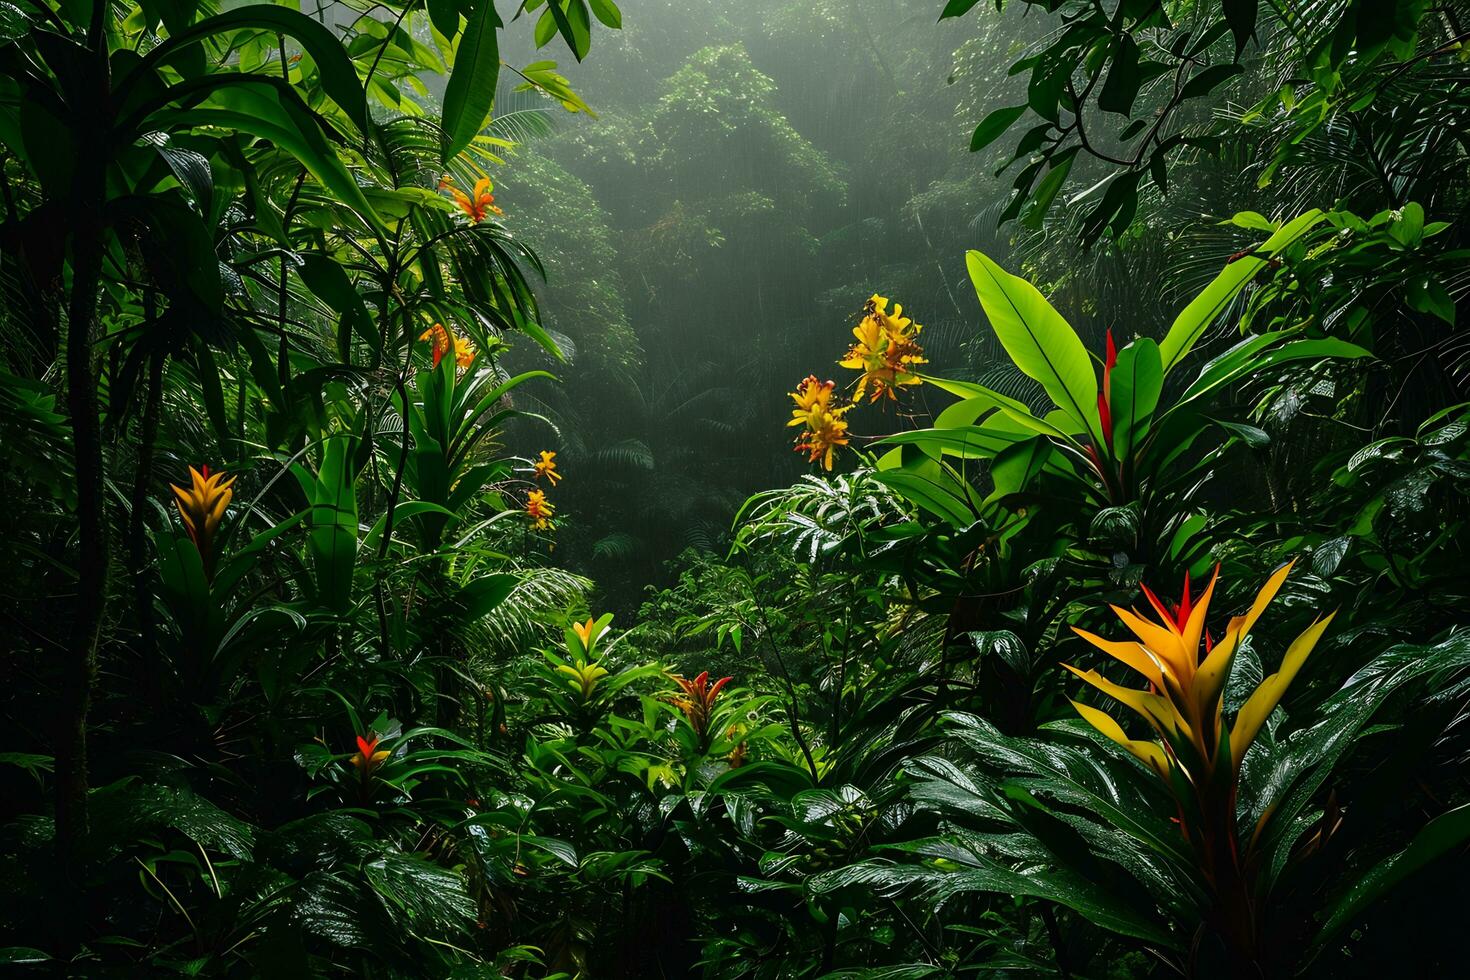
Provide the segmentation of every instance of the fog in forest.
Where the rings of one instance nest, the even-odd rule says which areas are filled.
[[[928,357],[960,377],[983,373],[991,363],[977,337],[981,311],[963,270],[965,248],[1008,249],[995,224],[1005,185],[992,176],[998,159],[966,152],[974,122],[1000,101],[1025,91],[1005,70],[1029,24],[1020,17],[987,16],[938,23],[932,2],[737,0],[685,3],[635,0],[624,5],[624,23],[580,66],[555,41],[538,55],[526,31],[510,33],[525,49],[501,52],[508,65],[552,57],[597,117],[552,109],[503,85],[499,126],[524,140],[494,177],[507,224],[545,258],[547,281],[540,295],[545,326],[567,341],[572,363],[554,368],[563,383],[540,404],[520,406],[543,413],[557,425],[550,439],[570,477],[560,490],[566,516],[557,544],[625,604],[685,547],[724,550],[736,510],[751,492],[788,483],[809,466],[791,447],[788,392],[809,372],[851,383],[835,362],[846,349],[865,300],[875,292],[902,303],[921,325]]]

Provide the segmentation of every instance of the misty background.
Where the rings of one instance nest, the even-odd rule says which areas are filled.
[[[515,367],[546,366],[562,380],[518,404],[554,422],[514,433],[516,446],[555,449],[566,476],[558,491],[557,558],[596,578],[614,608],[635,608],[647,583],[667,581],[666,563],[687,548],[724,551],[738,507],[755,491],[786,485],[812,468],[791,449],[788,393],[810,372],[849,387],[854,375],[838,367],[865,299],[875,292],[896,300],[924,327],[920,339],[937,374],[978,378],[1024,399],[1035,392],[993,347],[963,265],[965,249],[980,248],[1042,285],[1086,339],[1102,337],[1090,314],[1099,308],[1135,310],[1140,324],[1156,316],[1161,291],[1145,270],[1114,270],[1109,288],[1131,294],[1104,298],[1086,270],[1121,261],[1103,245],[1082,256],[1067,227],[1043,230],[996,224],[1012,181],[994,173],[1011,156],[1012,138],[973,155],[967,148],[975,123],[994,107],[1025,101],[1025,77],[1007,77],[1008,67],[1045,26],[1041,18],[990,9],[939,23],[936,0],[627,0],[621,31],[602,34],[595,57],[577,65],[559,39],[537,52],[528,31],[506,32],[521,47],[501,52],[509,66],[552,58],[597,115],[572,114],[506,86],[496,108],[501,127],[521,143],[493,175],[506,223],[541,254],[548,279],[539,292],[545,326],[566,343],[569,365],[533,364],[537,352],[519,351]],[[855,436],[880,436],[900,426],[894,409],[872,405],[849,416]],[[1134,247],[1128,262],[1144,261],[1149,250]],[[924,414],[923,394],[909,412]]]

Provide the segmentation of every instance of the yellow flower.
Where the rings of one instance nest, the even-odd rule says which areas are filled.
[[[593,649],[596,639],[601,635],[601,631],[597,630],[596,620],[591,617],[584,623],[573,623],[571,628],[582,644],[584,650],[589,652]]]
[[[795,441],[795,451],[808,453],[808,462],[821,461],[826,470],[832,470],[834,448],[849,444],[847,424],[841,417],[853,406],[834,407],[832,403],[835,386],[833,381],[819,382],[815,376],[809,375],[790,395],[795,405],[788,427],[806,426]]]
[[[902,305],[895,302],[892,313],[887,312],[888,299],[875,294],[865,304],[863,318],[853,330],[855,341],[838,365],[863,372],[854,389],[854,401],[861,399],[865,391],[870,391],[869,400],[874,401],[885,395],[891,400],[896,400],[898,387],[920,384],[922,379],[912,370],[916,365],[928,363],[916,338],[922,327],[902,315]]]
[[[211,474],[207,464],[198,469],[189,468],[191,487],[187,490],[176,485],[170,485],[177,498],[175,502],[189,536],[208,565],[212,557],[212,542],[233,495],[231,487],[235,478],[226,479],[223,472]]]
[[[1227,730],[1223,718],[1223,691],[1236,651],[1284,582],[1292,567],[1290,563],[1277,570],[1262,588],[1245,615],[1232,618],[1220,643],[1212,643],[1204,624],[1218,571],[1196,603],[1191,602],[1186,582],[1184,599],[1172,614],[1151,591],[1144,590],[1160,621],[1148,620],[1133,610],[1111,607],[1136,638],[1128,641],[1111,641],[1074,627],[1076,634],[1146,678],[1150,689],[1140,690],[1113,683],[1093,670],[1085,671],[1066,665],[1074,674],[1142,716],[1160,741],[1130,740],[1112,717],[1098,709],[1072,702],[1086,722],[1133,754],[1169,783],[1173,774],[1202,794],[1217,784],[1212,775],[1226,765],[1238,771],[1247,749],[1332,620],[1335,613],[1317,620],[1289,646],[1279,670],[1257,686]]]
[[[472,365],[476,355],[467,338],[452,336],[440,323],[436,323],[419,336],[419,341],[430,341],[434,368],[438,367],[443,357],[453,348],[457,366],[461,369],[467,369]]]
[[[477,224],[489,214],[503,215],[503,210],[494,205],[494,195],[490,193],[492,185],[488,178],[482,178],[477,181],[472,194],[467,194],[455,187],[451,177],[445,176],[440,183],[440,188],[448,190],[458,206],[469,218],[471,222]]]
[[[541,451],[539,461],[534,464],[534,479],[540,479],[544,478],[548,480],[551,486],[555,487],[562,477],[557,471],[557,465],[554,461],[554,457],[558,454],[554,451]]]
[[[538,489],[529,492],[525,508],[525,512],[536,530],[547,530],[554,529],[552,518],[554,514],[554,507],[546,498],[544,492]]]

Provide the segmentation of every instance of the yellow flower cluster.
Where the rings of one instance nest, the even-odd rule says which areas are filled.
[[[538,489],[529,492],[524,510],[532,525],[535,530],[549,530],[554,529],[554,507],[546,498],[544,492]]]
[[[860,400],[866,390],[870,403],[886,395],[889,400],[897,400],[897,388],[922,383],[913,368],[928,362],[915,338],[922,328],[911,319],[902,315],[902,305],[895,302],[891,313],[887,311],[888,299],[875,294],[865,303],[863,319],[853,330],[855,341],[839,365],[862,372],[854,391],[854,400]]]
[[[807,453],[810,462],[821,461],[825,470],[832,470],[834,448],[848,444],[847,423],[841,418],[852,406],[834,407],[833,400],[835,385],[833,381],[819,382],[815,375],[808,375],[790,395],[795,405],[788,427],[805,426],[795,441],[796,451]]]
[[[853,330],[855,341],[838,365],[861,372],[853,390],[853,404],[834,406],[834,381],[819,382],[815,375],[809,375],[790,395],[795,404],[788,426],[804,426],[795,443],[796,452],[806,453],[810,462],[820,462],[827,471],[832,469],[835,448],[849,444],[848,424],[843,417],[866,392],[870,403],[884,397],[896,402],[901,387],[919,384],[923,381],[914,369],[927,361],[916,338],[922,327],[903,315],[902,305],[895,302],[890,313],[888,298],[875,294],[864,304],[862,319]]]

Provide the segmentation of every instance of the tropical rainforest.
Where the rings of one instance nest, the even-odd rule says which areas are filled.
[[[1470,886],[1470,95],[1470,3],[1433,0],[0,0],[0,548],[0,960],[8,975],[46,977],[703,978],[1379,978],[1459,975]]]

